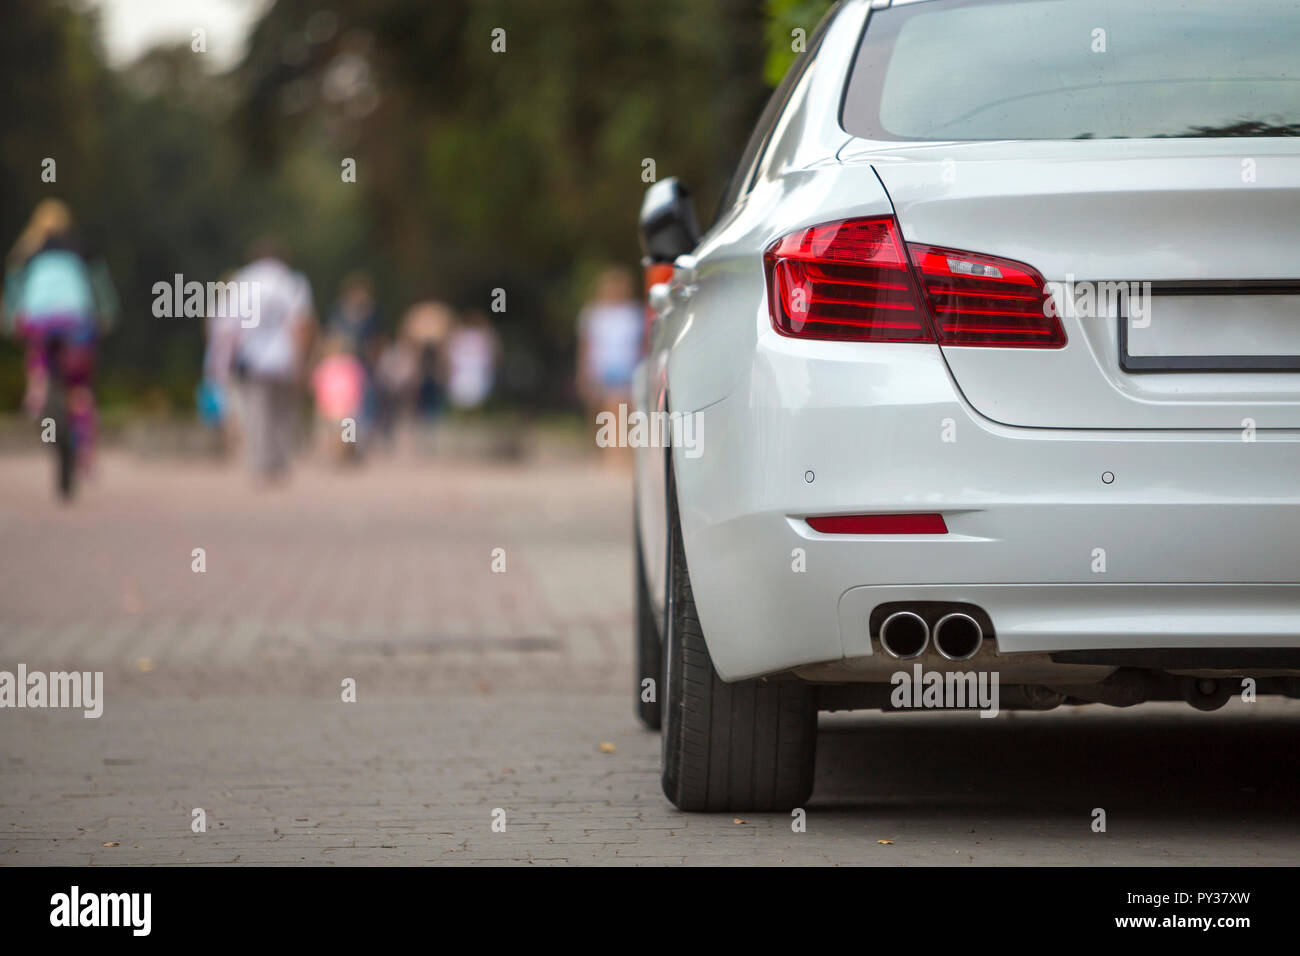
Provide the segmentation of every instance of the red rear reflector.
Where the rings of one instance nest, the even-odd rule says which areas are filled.
[[[863,515],[821,516],[806,518],[807,524],[818,532],[829,534],[873,535],[886,534],[947,534],[947,529],[942,514],[885,514]]]
[[[907,247],[920,276],[941,345],[1059,348],[1066,344],[1066,337],[1043,277],[1029,265],[991,256],[912,243]]]
[[[800,230],[774,243],[765,254],[770,310],[774,328],[783,335],[806,338],[885,342],[926,342],[934,340],[912,278],[898,228],[892,216],[829,223]]]

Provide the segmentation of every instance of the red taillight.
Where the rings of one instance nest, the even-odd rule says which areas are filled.
[[[771,246],[765,256],[773,327],[782,334],[798,337],[881,342],[919,342],[934,341],[917,296],[898,230],[892,216],[870,219],[850,220],[809,227],[785,237]]]
[[[940,345],[1060,348],[1067,340],[1042,276],[1028,265],[996,257],[914,243],[904,244],[895,218],[888,216],[828,223],[799,230],[775,242],[765,253],[771,319],[777,332],[793,337],[876,342],[934,342],[936,330]]]
[[[829,534],[895,534],[899,535],[922,534],[947,534],[946,524],[941,513],[926,514],[886,514],[819,516],[805,518],[807,524],[818,532]]]
[[[1067,343],[1064,330],[1051,303],[1051,295],[1042,276],[1030,266],[1001,258],[909,242],[907,248],[920,276],[941,345],[1059,348]]]

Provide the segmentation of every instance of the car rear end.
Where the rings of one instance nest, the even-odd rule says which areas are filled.
[[[1164,0],[1138,5],[1050,0],[849,4],[825,43],[853,46],[840,65],[821,55],[791,121],[774,133],[775,159],[757,173],[751,195],[703,244],[691,316],[668,367],[677,408],[702,411],[707,454],[675,463],[696,604],[716,670],[728,680],[787,672],[827,684],[888,681],[903,658],[939,670],[985,666],[1050,701],[1068,696],[1119,703],[1228,686],[1219,679],[1250,674],[1279,692],[1296,692],[1300,665],[1300,134],[1300,6],[1287,2],[1249,4]],[[800,163],[799,147],[782,143],[817,130],[817,110],[831,109],[844,137],[831,162]],[[704,362],[720,365],[713,394],[689,381]],[[752,349],[722,351],[719,328],[751,339]]]

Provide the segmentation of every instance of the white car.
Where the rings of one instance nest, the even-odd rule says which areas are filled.
[[[640,441],[635,478],[640,716],[663,731],[663,790],[682,810],[757,810],[799,807],[812,790],[818,709],[944,707],[991,709],[1181,699],[1209,711],[1235,695],[1300,694],[1300,139],[1300,7],[1294,0],[1143,0],[844,0],[824,20],[763,114],[713,224],[699,236],[687,191],[673,179],[653,185],[642,208],[642,243],[650,260],[675,262],[672,282],[652,289],[651,346],[634,382],[637,418],[665,426],[659,441]]]

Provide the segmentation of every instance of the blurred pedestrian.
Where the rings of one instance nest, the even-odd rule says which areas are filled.
[[[444,392],[445,365],[443,351],[455,319],[452,309],[442,302],[424,300],[410,306],[403,317],[400,335],[402,341],[417,354],[417,367],[416,412],[427,421],[431,421],[440,413],[445,403]]]
[[[288,265],[279,243],[265,238],[256,242],[250,250],[250,262],[234,275],[236,283],[250,283],[257,291],[258,311],[253,317],[241,317],[235,356],[236,375],[239,380],[245,445],[249,465],[254,477],[271,481],[286,476],[296,435],[306,357],[317,326],[309,280]]]
[[[359,439],[365,434],[360,420],[366,391],[366,373],[359,358],[351,352],[347,338],[340,335],[331,335],[326,339],[322,358],[312,372],[312,387],[320,441],[328,458],[336,461],[355,460],[359,457]]]
[[[457,322],[448,338],[446,349],[446,374],[448,399],[455,408],[467,410],[479,408],[487,399],[493,387],[500,354],[499,340],[486,313],[476,310],[467,313]]]
[[[222,454],[227,452],[236,439],[237,418],[236,405],[232,384],[240,325],[240,319],[235,308],[217,309],[207,317],[205,325],[205,345],[201,380],[197,391],[196,402],[201,423],[218,432]],[[233,281],[234,271],[222,275],[219,281],[223,284]]]
[[[373,281],[368,273],[358,270],[350,273],[341,281],[339,295],[327,325],[327,335],[335,341],[335,348],[341,348],[359,360],[364,371],[364,395],[361,409],[357,412],[356,419],[363,432],[368,436],[372,431],[378,412],[379,397],[374,380],[374,366],[378,353],[381,322],[376,301]]]
[[[335,339],[349,352],[364,361],[366,351],[371,340],[379,331],[380,323],[372,278],[364,271],[355,271],[348,274],[340,285],[339,296],[327,324],[327,335]]]
[[[53,376],[64,390],[76,464],[83,473],[88,470],[93,455],[96,424],[96,406],[92,387],[98,337],[110,327],[116,315],[117,299],[105,264],[87,253],[76,232],[70,210],[62,201],[51,198],[40,201],[6,261],[3,312],[6,326],[26,344],[26,385],[23,407],[34,418],[44,414]]]
[[[391,341],[384,337],[374,369],[375,388],[378,395],[378,412],[375,423],[375,437],[391,448],[414,415],[420,381],[420,356],[418,350],[405,334]]]
[[[600,412],[611,411],[617,420],[619,404],[630,403],[632,376],[641,354],[642,332],[642,305],[633,296],[633,276],[626,268],[613,267],[602,271],[596,283],[593,296],[580,312],[578,326],[577,388],[588,413],[588,425],[594,428]]]

